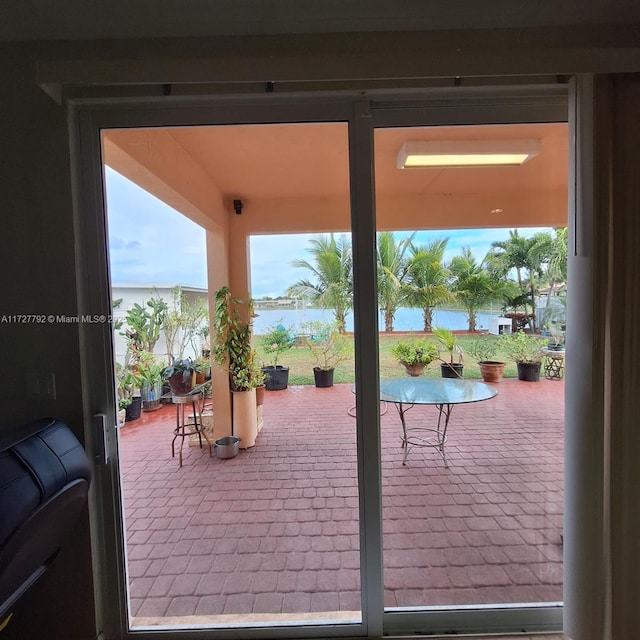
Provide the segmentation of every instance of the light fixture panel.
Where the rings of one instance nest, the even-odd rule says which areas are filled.
[[[401,169],[410,168],[426,168],[433,167],[444,168],[467,167],[510,166],[520,166],[538,154],[540,146],[539,140],[488,140],[466,141],[425,141],[405,142],[399,152],[397,159],[397,167]]]

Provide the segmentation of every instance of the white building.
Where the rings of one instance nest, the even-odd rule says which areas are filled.
[[[122,320],[124,323],[121,329],[114,329],[114,350],[116,362],[124,363],[126,351],[126,338],[120,334],[127,328],[126,321],[127,311],[133,308],[136,303],[144,307],[148,301],[154,298],[161,298],[168,306],[170,311],[175,311],[180,304],[181,294],[186,303],[193,303],[200,298],[207,303],[208,295],[207,289],[177,285],[141,285],[117,284],[112,287],[112,300],[115,305],[117,300],[122,300],[117,307],[113,309],[114,321]],[[161,331],[159,339],[154,349],[154,353],[157,357],[169,361],[169,356],[164,331]],[[202,338],[199,338],[194,346],[192,341],[185,345],[183,356],[195,359],[201,355],[202,345]],[[180,342],[182,336],[178,334],[176,342]]]

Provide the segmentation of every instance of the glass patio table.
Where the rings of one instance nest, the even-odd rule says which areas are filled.
[[[490,399],[497,395],[497,389],[485,383],[460,379],[408,377],[408,378],[384,379],[380,381],[380,400],[393,403],[398,411],[402,427],[401,439],[404,450],[403,465],[405,465],[409,451],[414,447],[431,447],[436,449],[442,457],[445,467],[448,467],[445,450],[448,428],[453,407],[458,404],[474,403]],[[437,423],[432,427],[420,426],[407,426],[406,413],[416,405],[434,405],[438,411]]]

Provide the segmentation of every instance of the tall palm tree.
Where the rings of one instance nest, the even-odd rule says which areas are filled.
[[[552,242],[551,236],[545,232],[538,233],[530,237],[521,237],[516,229],[510,231],[509,240],[493,242],[491,250],[487,257],[488,262],[496,272],[506,274],[513,269],[516,273],[519,288],[524,292],[527,287],[529,289],[532,319],[532,329],[536,330],[535,315],[536,311],[535,294],[535,276],[543,276],[544,266],[549,260]],[[525,314],[528,312],[525,304]],[[526,279],[526,286],[523,280]]]
[[[487,306],[490,302],[498,297],[503,285],[499,280],[494,279],[482,265],[477,263],[469,247],[463,247],[460,255],[454,257],[450,264],[450,269],[454,278],[453,285],[453,290],[456,296],[467,312],[468,330],[471,332],[476,330],[477,316],[478,311]]]
[[[352,255],[351,246],[346,236],[342,235],[336,238],[333,233],[328,236],[321,236],[310,241],[311,247],[308,251],[313,255],[313,262],[300,259],[292,261],[292,266],[306,269],[312,273],[312,279],[302,279],[290,286],[287,290],[287,295],[306,299],[319,305],[323,308],[333,310],[336,324],[340,333],[344,333],[346,329],[346,315],[353,305]]]
[[[450,272],[445,266],[443,261],[448,239],[434,241],[427,245],[419,247],[411,245],[411,254],[407,263],[406,282],[404,286],[407,304],[413,307],[421,308],[423,312],[424,332],[432,331],[432,324],[433,310],[438,306],[454,298],[448,286]]]
[[[378,303],[384,315],[385,331],[392,332],[395,314],[404,301],[405,296],[403,285],[407,271],[407,265],[405,256],[411,245],[415,232],[408,237],[398,241],[393,232],[379,232],[377,245],[377,269]]]

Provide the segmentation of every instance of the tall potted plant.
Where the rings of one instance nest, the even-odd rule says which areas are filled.
[[[335,366],[348,357],[349,349],[347,338],[339,333],[337,324],[330,324],[318,321],[306,323],[303,327],[308,334],[305,340],[305,345],[310,351],[317,365],[313,369],[315,386],[321,388],[332,387],[334,378]]]
[[[479,339],[473,342],[466,347],[466,352],[477,360],[480,371],[484,382],[497,383],[502,379],[506,363],[495,359],[498,347],[498,339],[494,338],[485,338]]]
[[[539,381],[540,375],[541,362],[543,357],[542,348],[544,344],[540,338],[520,330],[511,335],[504,335],[500,337],[501,344],[504,349],[516,363],[518,371],[518,379],[524,381]]]
[[[273,364],[262,367],[262,371],[265,375],[265,381],[266,389],[270,391],[286,389],[288,385],[289,367],[278,365],[278,361],[281,354],[292,347],[295,340],[290,331],[280,324],[272,327],[266,335],[262,336],[262,342],[265,353],[273,354]]]
[[[400,341],[394,345],[391,351],[394,356],[404,367],[409,376],[416,377],[422,375],[425,369],[438,355],[438,351],[435,345],[427,339],[418,339],[410,341]]]
[[[238,308],[247,304],[247,312],[250,318],[253,312],[251,301],[246,303],[231,295],[229,288],[224,286],[215,293],[215,315],[213,321],[214,332],[211,338],[211,351],[213,359],[217,364],[226,367],[229,373],[229,382],[233,397],[233,434],[241,439],[241,448],[254,446],[257,433],[256,388],[263,383],[263,375],[256,361],[256,354],[251,343],[251,321],[244,321]]]
[[[441,360],[441,376],[444,378],[461,378],[463,373],[462,350],[459,345],[457,337],[450,330],[437,327],[432,331],[435,337],[448,353],[448,360]]]

